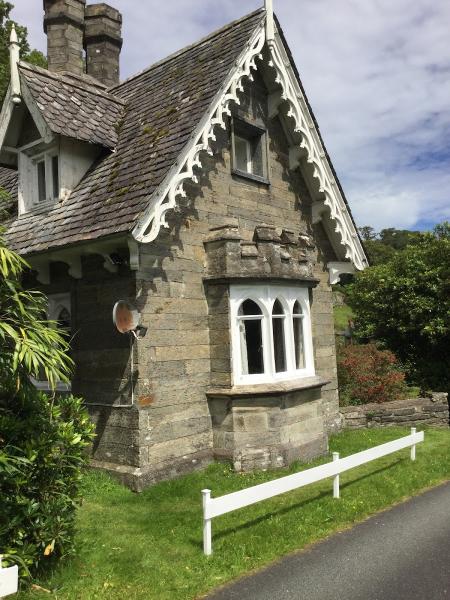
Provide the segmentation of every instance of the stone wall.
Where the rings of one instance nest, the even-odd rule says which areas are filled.
[[[322,409],[321,389],[308,389],[263,396],[258,396],[257,392],[250,397],[210,397],[209,402],[214,434],[214,454],[216,459],[230,461],[236,471],[243,472],[255,469],[265,469],[285,466],[298,459],[307,460],[326,452],[328,447]]]
[[[140,476],[142,484],[166,477],[174,470],[181,472],[207,464],[221,448],[217,435],[213,438],[212,419],[216,419],[221,401],[227,413],[237,414],[241,408],[238,401],[217,400],[208,406],[207,393],[211,386],[231,386],[229,302],[227,284],[211,286],[208,282],[208,259],[204,243],[213,228],[230,224],[238,229],[243,242],[253,243],[256,228],[268,223],[280,231],[287,228],[299,234],[313,235],[315,243],[313,276],[319,281],[316,289],[312,290],[312,317],[317,374],[331,381],[324,389],[323,396],[314,399],[317,423],[312,438],[306,433],[309,410],[298,408],[297,434],[305,428],[304,443],[295,440],[294,450],[303,447],[306,458],[313,453],[306,447],[313,438],[316,454],[325,451],[327,442],[324,425],[336,426],[338,411],[336,369],[331,292],[326,264],[334,255],[320,226],[314,228],[311,221],[311,198],[301,172],[289,170],[289,145],[279,120],[267,118],[265,93],[256,85],[240,108],[251,116],[256,110],[265,123],[269,134],[269,185],[232,174],[229,131],[218,131],[214,157],[202,156],[203,169],[198,172],[199,183],[186,183],[187,197],[179,203],[178,210],[167,213],[168,229],[162,231],[152,244],[141,246],[141,266],[137,274],[137,305],[142,314],[142,324],[148,328],[146,337],[138,343],[136,360],[139,374],[135,389],[136,405],[141,413],[147,415],[147,427],[142,416]],[[264,438],[266,433],[263,427],[258,434],[263,458],[255,460],[255,465],[265,461],[275,465],[278,459],[268,458]],[[289,435],[278,432],[283,463],[289,461],[287,452]],[[288,410],[279,408],[287,404],[286,394],[280,393],[274,410],[290,419]],[[244,449],[238,440],[242,437],[235,431],[236,448]],[[304,403],[305,396],[294,401],[300,405]],[[281,437],[285,440],[286,451],[282,448]],[[237,462],[238,449],[231,459]],[[260,411],[267,410],[263,402]]]
[[[386,427],[398,425],[403,426],[438,425],[449,426],[449,405],[446,393],[434,393],[431,398],[421,398],[397,401],[380,404],[375,403],[358,406],[340,407],[340,413],[343,429],[353,429],[377,427]]]
[[[266,92],[258,82],[246,90],[247,101],[240,106],[250,119],[257,114],[268,130],[269,184],[231,173],[230,130],[218,131],[214,156],[202,156],[203,169],[198,171],[198,183],[186,184],[187,198],[180,200],[177,210],[167,213],[168,229],[162,229],[154,243],[140,245],[140,268],[134,273],[124,264],[116,275],[103,270],[101,256],[88,257],[83,263],[83,278],[77,281],[52,273],[52,283],[45,292],[72,290],[74,323],[74,357],[78,365],[73,389],[85,397],[98,431],[93,450],[93,466],[111,471],[136,491],[151,483],[202,467],[216,458],[229,458],[238,470],[284,465],[298,458],[308,459],[327,450],[327,431],[339,427],[332,299],[326,263],[336,258],[321,225],[313,226],[311,214],[312,200],[301,171],[289,169],[289,144],[279,118],[268,119]],[[238,252],[261,268],[277,263],[287,280],[309,287],[315,358],[317,376],[308,389],[294,390],[280,389],[264,395],[256,393],[247,398],[212,395],[211,388],[231,388],[229,297],[229,282],[212,282],[205,243],[214,228],[230,224],[239,232],[240,242],[251,253]],[[148,329],[146,336],[130,346],[130,337],[115,332],[110,314],[116,299],[131,300],[141,313],[141,324]],[[278,261],[281,246],[288,248],[291,257]],[[265,232],[274,232],[274,240],[263,239]],[[298,243],[306,239],[305,258]],[[284,231],[282,244],[277,241]]]

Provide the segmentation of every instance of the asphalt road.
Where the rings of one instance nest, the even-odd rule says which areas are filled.
[[[260,572],[240,580],[209,596],[208,600],[422,600],[450,600],[450,482],[429,491],[389,510],[379,514],[345,532],[337,534],[305,551],[287,557]]]

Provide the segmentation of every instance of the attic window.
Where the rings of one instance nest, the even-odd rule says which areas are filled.
[[[53,201],[59,198],[60,194],[59,167],[59,157],[53,153],[47,153],[34,159],[35,166],[35,170],[37,197],[36,199],[39,205],[44,203]]]
[[[239,119],[233,119],[232,128],[232,156],[233,172],[238,175],[252,178],[262,182],[267,183],[267,162],[266,133],[264,129],[248,123]]]

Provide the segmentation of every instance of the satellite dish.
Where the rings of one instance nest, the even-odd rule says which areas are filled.
[[[139,327],[140,315],[137,309],[130,303],[121,299],[115,305],[113,309],[113,321],[118,331],[121,333],[133,332]]]

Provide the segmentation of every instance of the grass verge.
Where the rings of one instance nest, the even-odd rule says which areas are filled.
[[[202,553],[201,489],[210,488],[216,496],[247,487],[331,460],[327,457],[308,465],[297,464],[286,470],[242,475],[233,473],[227,465],[216,464],[203,471],[169,482],[158,484],[139,495],[133,494],[102,474],[90,473],[85,478],[85,501],[79,513],[77,542],[78,557],[64,563],[47,579],[36,583],[52,592],[32,591],[20,593],[19,599],[54,598],[61,600],[128,599],[186,600],[195,598],[224,583],[327,536],[336,531],[344,529],[378,511],[450,478],[450,429],[426,429],[424,444],[418,446],[416,463],[410,462],[408,449],[341,475],[341,500],[333,500],[331,479],[246,508],[213,520],[213,556],[207,559]],[[340,452],[342,457],[408,434],[410,429],[396,428],[345,432],[330,439],[330,450]]]

